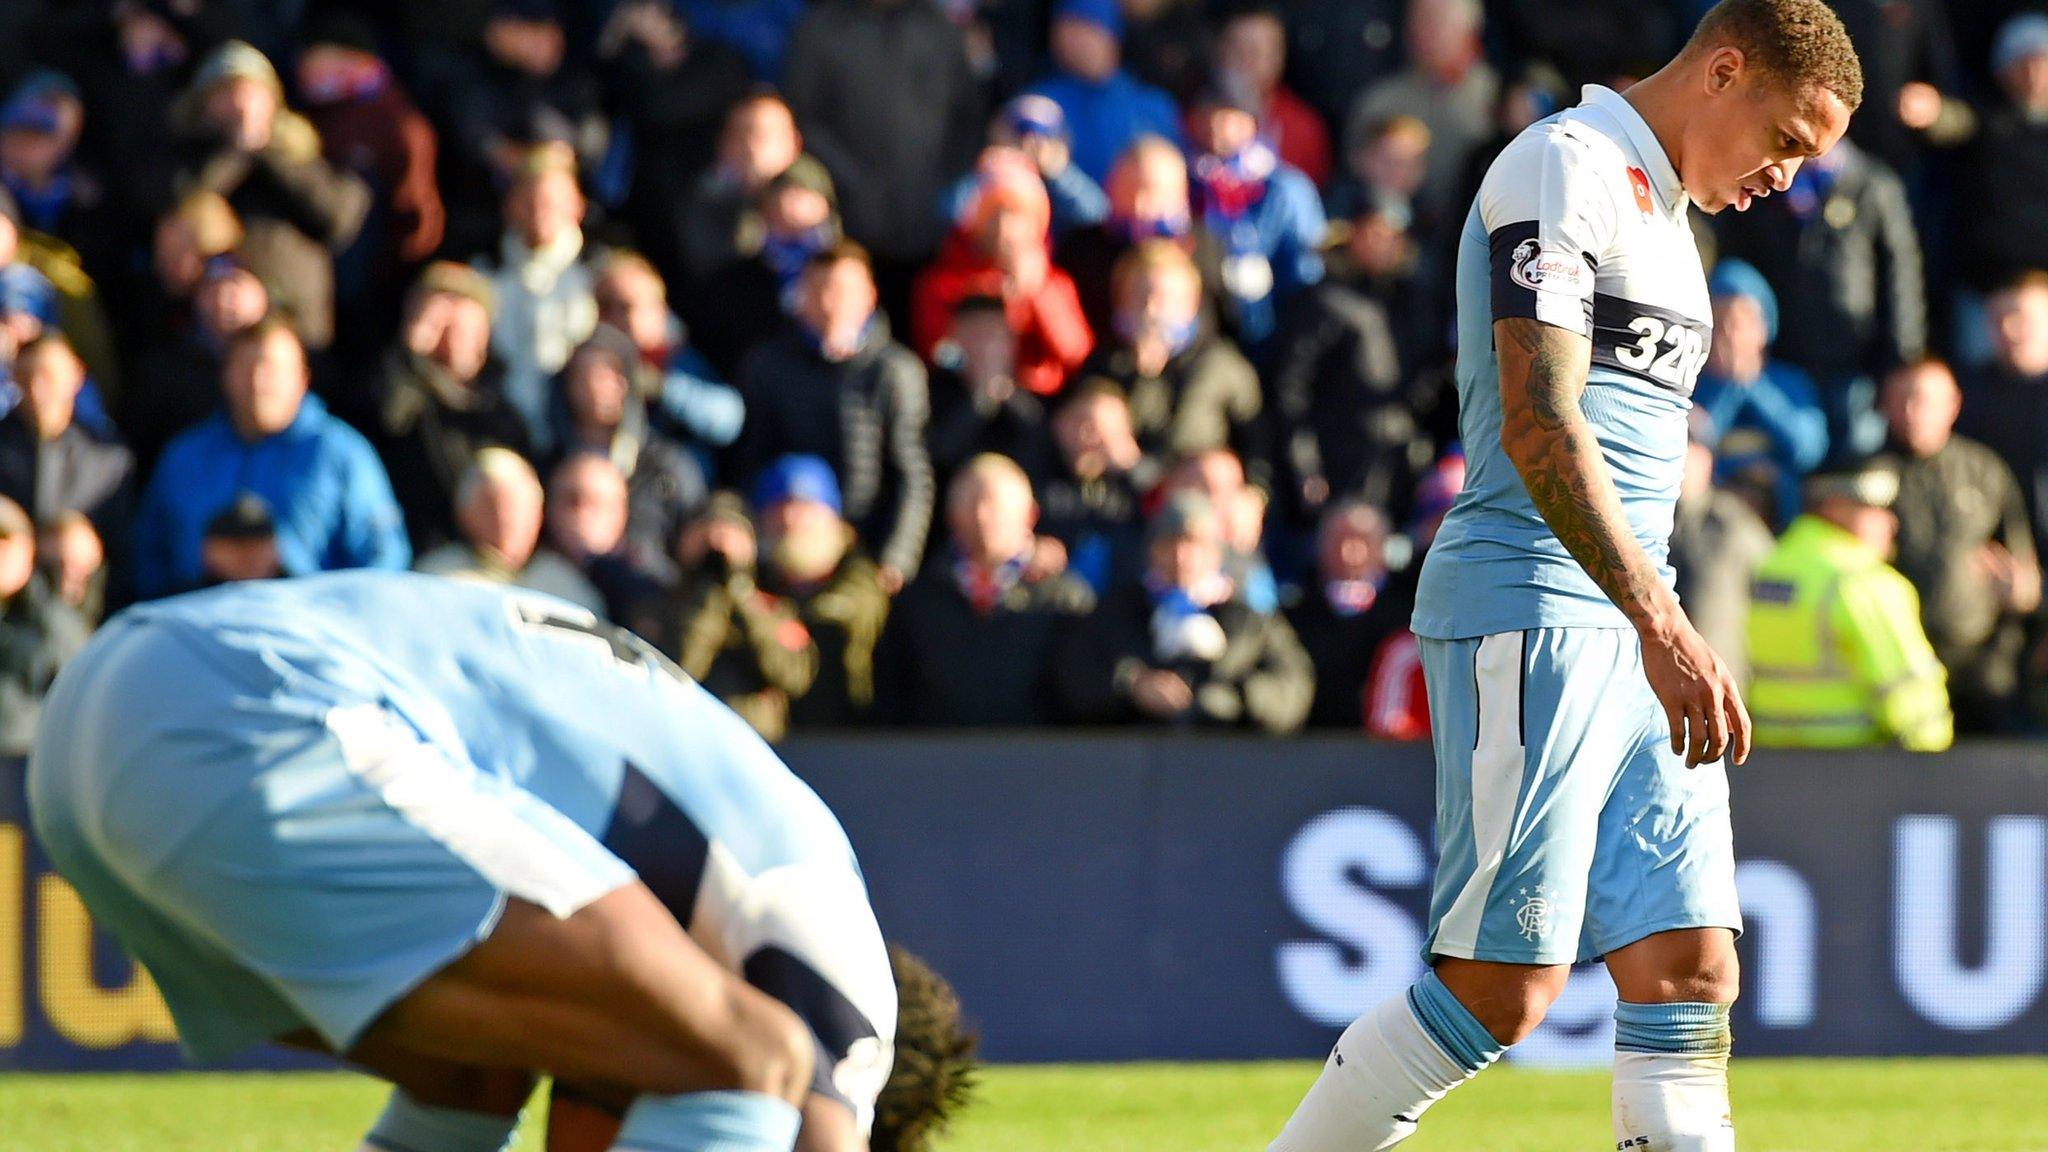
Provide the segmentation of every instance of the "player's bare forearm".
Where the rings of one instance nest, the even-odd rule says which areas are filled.
[[[1494,322],[1494,334],[1501,375],[1503,448],[1516,467],[1536,507],[1559,540],[1613,602],[1642,630],[1665,628],[1676,614],[1676,601],[1631,530],[1595,435],[1579,407],[1590,363],[1590,343],[1584,336],[1528,318],[1507,318]]]

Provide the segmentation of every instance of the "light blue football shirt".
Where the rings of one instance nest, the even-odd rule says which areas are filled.
[[[1527,317],[1586,335],[1592,341],[1591,366],[1581,408],[1594,430],[1634,535],[1671,582],[1666,558],[1686,450],[1689,397],[1707,352],[1711,316],[1708,293],[1679,176],[1649,127],[1621,95],[1599,86],[1587,86],[1581,104],[1529,127],[1491,165],[1466,220],[1458,251],[1456,281],[1460,430],[1468,463],[1467,480],[1425,557],[1412,627],[1417,636],[1451,640],[1540,627],[1628,627],[1628,621],[1566,550],[1537,511],[1515,466],[1501,446],[1502,410],[1492,323],[1501,317]]]

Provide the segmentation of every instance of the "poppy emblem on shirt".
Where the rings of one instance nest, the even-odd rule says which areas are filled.
[[[1629,167],[1628,174],[1636,205],[1645,215],[1654,214],[1654,206],[1649,182],[1646,174],[1641,168]]]

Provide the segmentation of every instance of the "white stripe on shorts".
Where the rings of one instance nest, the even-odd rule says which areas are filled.
[[[1477,738],[1470,762],[1471,821],[1476,866],[1439,924],[1435,951],[1452,956],[1471,956],[1476,949],[1488,895],[1505,856],[1525,768],[1522,729],[1524,632],[1514,631],[1482,637],[1474,656]]]
[[[566,918],[634,877],[623,864],[610,871],[593,867],[593,861],[572,852],[535,824],[532,818],[558,820],[562,836],[588,838],[588,834],[552,809],[534,800],[531,818],[515,809],[511,793],[480,786],[479,772],[472,764],[454,761],[441,750],[422,741],[410,725],[380,706],[369,704],[330,709],[325,721],[338,742],[347,768],[402,817],[448,849],[502,893],[539,905],[558,918]]]

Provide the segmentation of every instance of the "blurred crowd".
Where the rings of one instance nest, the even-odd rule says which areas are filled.
[[[772,738],[813,727],[1097,724],[1428,734],[1410,614],[1416,564],[1462,484],[1451,361],[1452,263],[1467,204],[1492,155],[1522,127],[1578,100],[1579,84],[1623,85],[1671,55],[1706,4],[1687,0],[13,0],[0,18],[0,751],[27,746],[40,692],[101,617],[126,603],[227,581],[373,566],[524,585],[574,600],[652,641]],[[1846,141],[1743,216],[1695,217],[1716,315],[1674,551],[1689,608],[1732,664],[1749,666],[1749,597],[1782,532],[1815,503],[1808,478],[1883,450],[1896,462],[1895,553],[1965,732],[2027,728],[2048,675],[2035,538],[2048,527],[2048,17],[2000,0],[1838,0],[1865,62],[1867,99]]]

